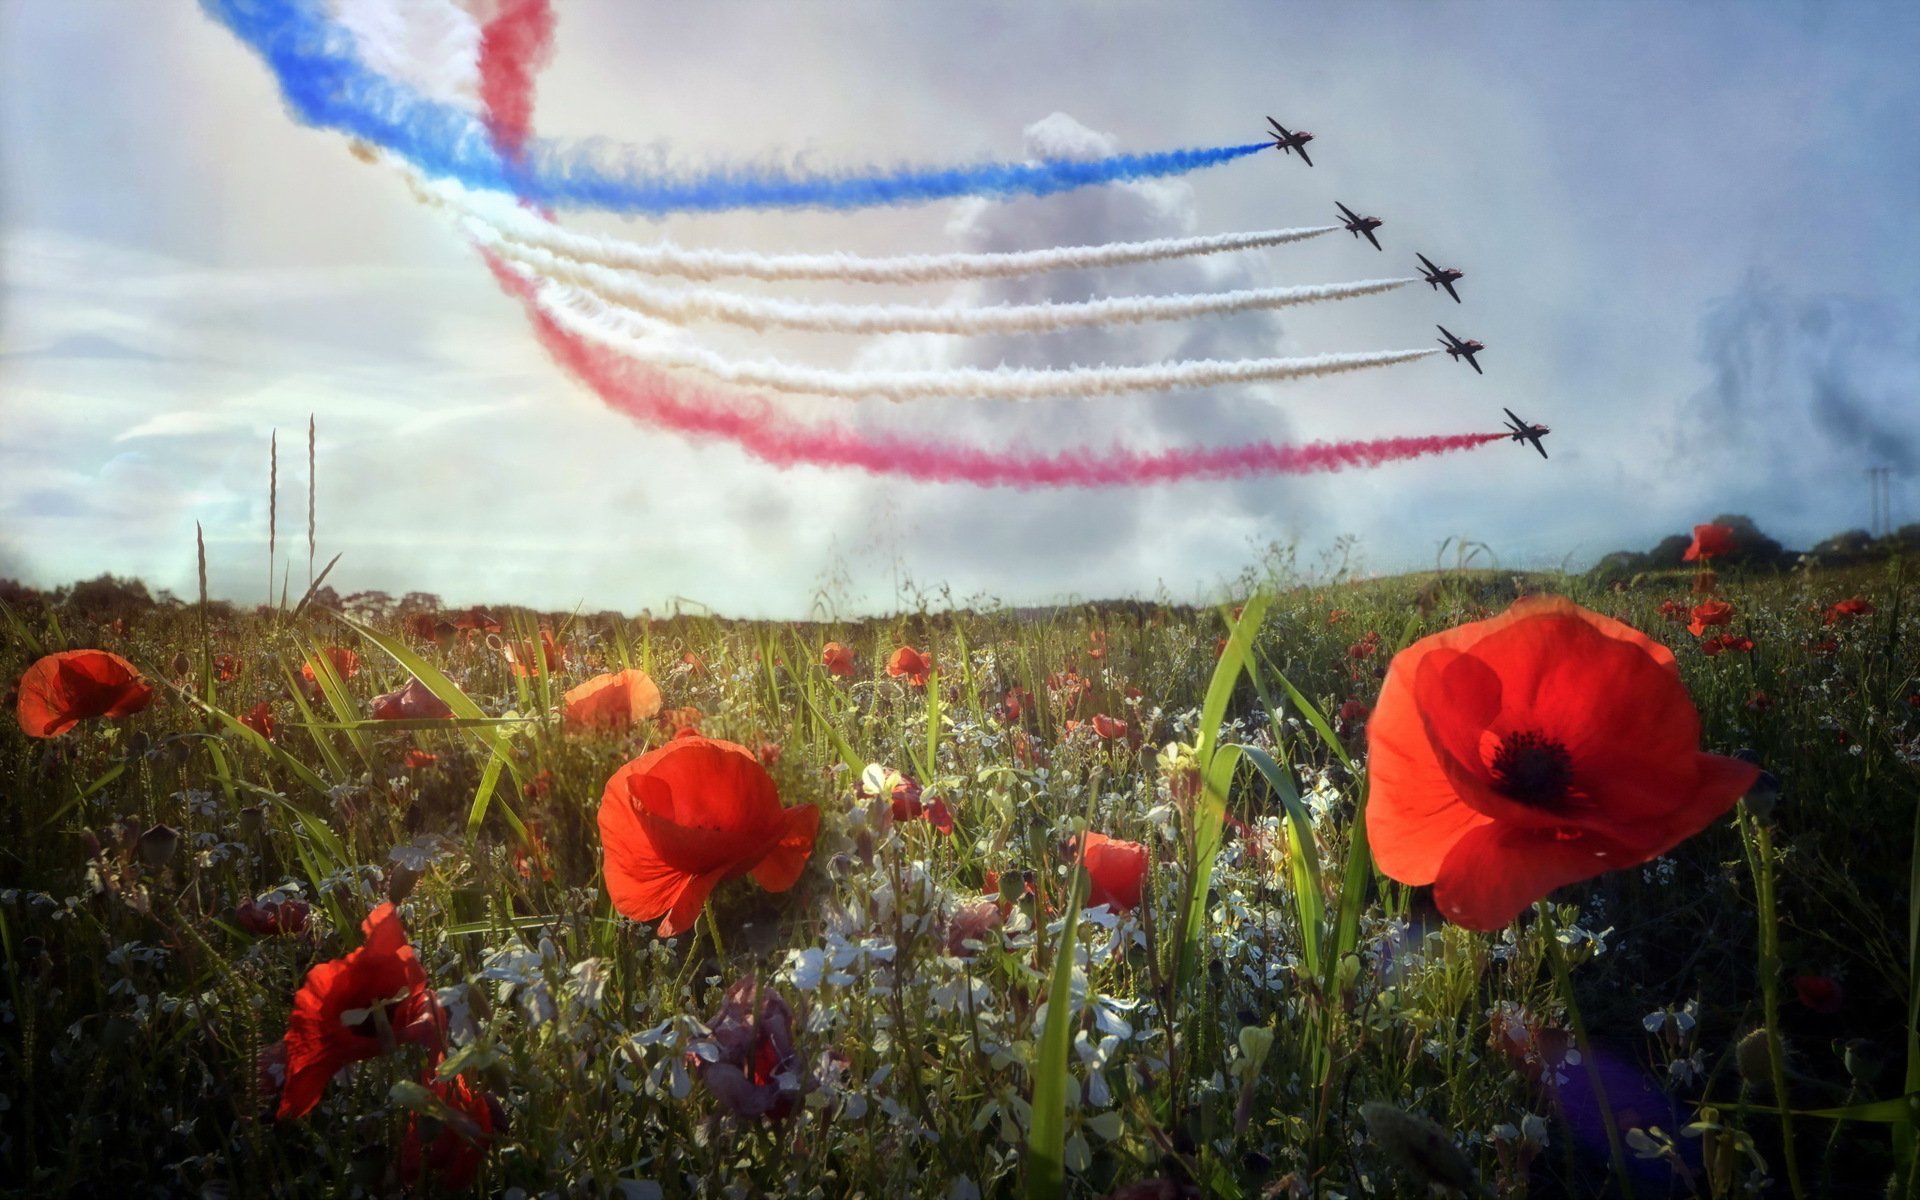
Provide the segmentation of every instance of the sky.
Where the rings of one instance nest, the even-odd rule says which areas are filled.
[[[1028,604],[1127,596],[1207,600],[1275,543],[1311,570],[1343,553],[1368,574],[1433,567],[1444,543],[1482,542],[1505,567],[1577,566],[1735,511],[1794,547],[1868,522],[1867,467],[1891,467],[1894,522],[1920,521],[1920,243],[1910,225],[1920,206],[1920,10],[1910,4],[1257,4],[681,5],[563,0],[533,119],[542,135],[606,139],[680,170],[727,164],[950,164],[1258,141],[1267,115],[1314,132],[1312,168],[1271,151],[1187,176],[1013,200],[971,198],[855,212],[759,211],[640,220],[562,212],[566,228],[699,247],[876,254],[1003,249],[1328,224],[1337,201],[1382,218],[1383,254],[1342,232],[1295,245],[1146,266],[920,288],[726,282],[731,290],[809,300],[997,304],[1407,277],[1417,251],[1465,271],[1459,305],[1421,285],[1363,299],[1185,322],[1021,336],[762,334],[704,324],[683,335],[731,354],[842,368],[1089,365],[1428,347],[1435,322],[1486,343],[1483,377],[1442,357],[1334,377],[1103,399],[863,401],[778,397],[781,409],[936,439],[1035,449],[1320,440],[1495,431],[1504,406],[1551,427],[1550,462],[1506,441],[1452,456],[1328,475],[1081,491],[990,489],[765,463],[728,444],[645,427],[612,410],[551,362],[470,247],[390,170],[355,159],[342,136],[296,123],[265,64],[196,5],[106,0],[16,0],[0,7],[0,575],[47,586],[112,571],[190,595],[196,521],[205,531],[213,592],[251,602],[268,591],[268,442],[279,434],[277,577],[306,583],[307,416],[316,420],[316,547],[338,588],[632,612],[693,604],[752,618],[881,611],[950,599]]]

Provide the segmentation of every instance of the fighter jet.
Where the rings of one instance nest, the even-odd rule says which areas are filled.
[[[1443,336],[1441,343],[1452,358],[1457,359],[1464,357],[1477,373],[1484,374],[1473,356],[1485,349],[1483,343],[1472,339],[1463,340],[1450,333],[1442,326],[1437,326]]]
[[[1424,276],[1425,281],[1435,288],[1444,287],[1447,293],[1459,304],[1460,299],[1452,284],[1463,276],[1463,272],[1454,268],[1438,268],[1423,255],[1416,254],[1425,269]]]
[[[1383,249],[1372,232],[1384,223],[1381,219],[1371,216],[1359,216],[1342,204],[1336,201],[1336,206],[1343,215],[1345,228],[1356,236],[1364,236],[1378,250]]]
[[[1269,116],[1268,121],[1273,130],[1270,134],[1275,140],[1276,146],[1285,152],[1296,151],[1310,168],[1312,164],[1305,148],[1305,143],[1312,140],[1314,135],[1306,131],[1290,132]]]
[[[1540,440],[1551,431],[1547,426],[1524,422],[1508,409],[1502,408],[1508,418],[1507,424],[1510,431],[1510,439],[1516,442],[1531,442],[1545,460],[1548,456]]]

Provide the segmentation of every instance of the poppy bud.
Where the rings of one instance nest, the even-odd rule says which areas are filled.
[[[1741,801],[1750,814],[1758,821],[1768,821],[1781,795],[1781,783],[1771,772],[1762,770]]]
[[[191,668],[191,658],[183,651],[179,651],[172,660],[172,668],[174,676],[185,676]]]
[[[1770,1091],[1772,1086],[1772,1055],[1766,1027],[1760,1027],[1753,1030],[1740,1039],[1735,1048],[1735,1060],[1738,1071],[1743,1081],[1749,1086],[1762,1090]]]
[[[1467,1195],[1479,1194],[1481,1190],[1471,1163],[1444,1128],[1429,1120],[1384,1103],[1374,1101],[1361,1105],[1361,1112],[1373,1141],[1403,1168],[1429,1186],[1439,1185]]]
[[[390,866],[387,884],[387,897],[394,904],[402,903],[413,891],[422,873],[419,869],[404,863],[395,862]]]
[[[180,835],[178,831],[163,824],[156,824],[138,836],[138,848],[141,859],[149,866],[158,869],[170,862],[178,850]]]
[[[151,736],[145,730],[138,730],[130,734],[126,743],[129,758],[144,757],[151,751],[153,743]]]
[[[1851,1080],[1860,1085],[1864,1086],[1873,1084],[1883,1071],[1885,1063],[1873,1043],[1864,1038],[1853,1038],[1844,1043],[1842,1056],[1843,1064]]]
[[[240,809],[237,825],[240,836],[244,839],[251,839],[260,835],[265,830],[265,821],[264,810],[259,806],[248,806]]]

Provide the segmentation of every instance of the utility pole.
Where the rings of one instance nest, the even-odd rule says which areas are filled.
[[[1866,468],[1870,489],[1870,534],[1876,538],[1888,536],[1892,533],[1892,521],[1890,507],[1890,484],[1891,468],[1884,466]]]

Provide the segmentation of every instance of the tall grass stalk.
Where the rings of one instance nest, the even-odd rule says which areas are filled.
[[[1779,1109],[1781,1141],[1789,1186],[1795,1200],[1803,1200],[1805,1193],[1799,1170],[1787,1088],[1786,1069],[1779,1011],[1781,963],[1775,885],[1774,856],[1770,825],[1753,813],[1744,799],[1737,807],[1739,828],[1747,847],[1747,856],[1754,876],[1758,921],[1759,981],[1762,993],[1763,1019],[1769,1056],[1772,1089]]]
[[[1560,992],[1607,1137],[1613,1173],[1624,1200],[1634,1200],[1635,1194],[1627,1164],[1624,1147],[1598,1062],[1589,1037],[1560,940],[1558,924],[1551,900],[1542,900],[1537,904],[1540,932],[1544,942],[1546,955]]]

